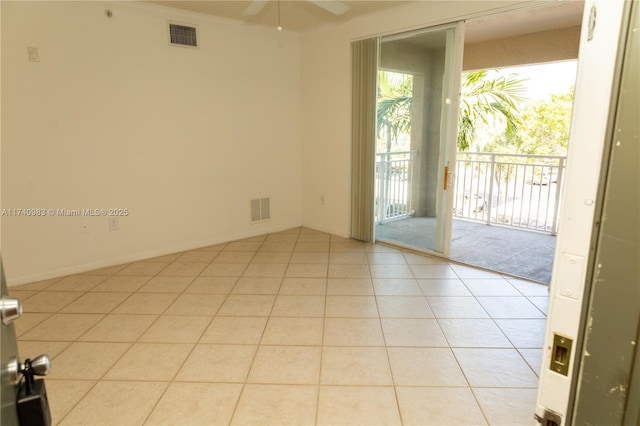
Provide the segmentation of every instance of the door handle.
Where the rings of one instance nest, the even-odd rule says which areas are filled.
[[[25,360],[25,367],[22,369],[35,376],[43,376],[47,375],[50,371],[51,367],[51,362],[48,354],[42,354],[31,359]]]
[[[449,169],[448,165],[444,167],[444,177],[443,182],[444,180],[443,189],[444,190],[450,189],[449,188],[449,180],[450,182],[452,172]]]
[[[15,320],[21,317],[23,312],[22,306],[19,299],[6,297],[2,297],[0,300],[0,315],[2,319],[3,324],[8,325]]]
[[[47,394],[44,380],[35,380],[33,376],[42,376],[47,374],[50,369],[50,360],[48,354],[44,354],[31,359],[26,359],[20,371],[24,379],[23,386],[18,386],[17,399],[17,412],[20,425],[26,425],[51,426],[51,416]]]
[[[40,376],[45,376],[50,372],[51,366],[51,362],[48,354],[43,354],[27,360],[22,365],[16,356],[11,357],[3,370],[3,374],[6,373],[9,377],[11,383],[15,385],[18,384],[21,375]]]

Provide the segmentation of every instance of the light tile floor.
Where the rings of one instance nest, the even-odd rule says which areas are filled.
[[[303,228],[296,229],[11,288],[11,295],[22,298],[25,314],[16,324],[21,358],[48,352],[53,367],[46,381],[54,423],[63,425],[260,424],[435,424],[440,425],[531,424],[541,357],[548,292],[545,286],[380,245],[365,244]]]

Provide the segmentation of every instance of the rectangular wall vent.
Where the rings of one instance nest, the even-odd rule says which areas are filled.
[[[270,219],[270,198],[251,199],[251,222],[257,222],[266,220]]]
[[[197,40],[196,27],[189,26],[170,23],[169,24],[170,42],[172,45],[176,45],[193,47],[197,47]]]

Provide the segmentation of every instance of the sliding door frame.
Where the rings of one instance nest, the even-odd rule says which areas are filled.
[[[410,31],[380,36],[378,44],[378,52],[383,41],[399,40],[422,34],[452,29],[454,30],[446,33],[446,53],[443,86],[443,102],[440,123],[441,140],[447,140],[446,146],[439,150],[438,164],[442,171],[437,178],[437,187],[443,189],[438,191],[437,196],[438,211],[436,221],[436,248],[432,250],[390,242],[394,245],[442,257],[449,258],[452,229],[454,196],[453,191],[455,179],[455,163],[457,148],[458,116],[464,45],[464,21],[453,22]],[[377,72],[381,70],[379,59]],[[375,225],[373,241],[375,241]]]

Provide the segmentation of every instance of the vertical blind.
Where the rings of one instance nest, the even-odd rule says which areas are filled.
[[[351,200],[351,238],[367,242],[373,242],[374,234],[375,139],[376,125],[377,75],[378,49],[378,38],[372,38],[352,43],[352,167]]]

